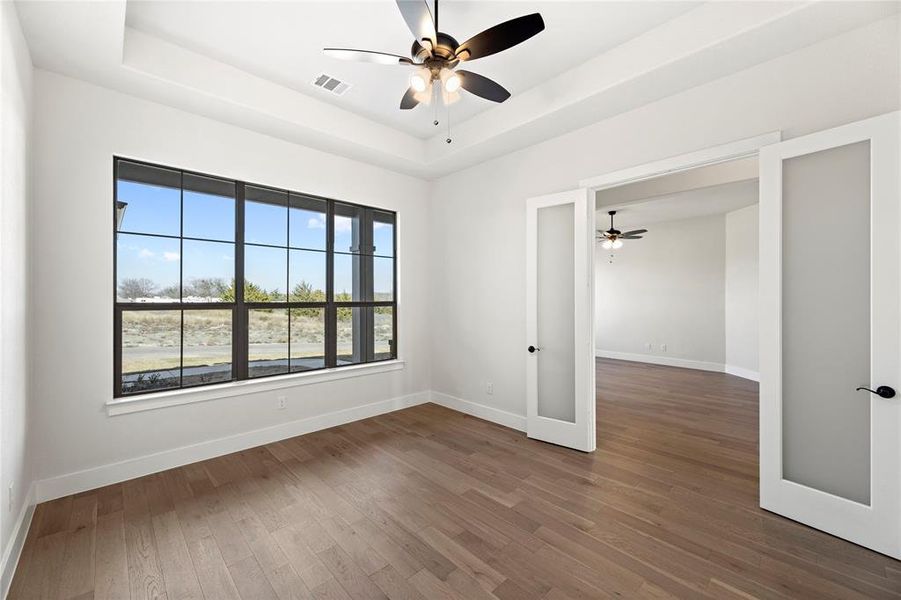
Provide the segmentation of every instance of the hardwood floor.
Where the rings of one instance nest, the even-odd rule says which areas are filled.
[[[525,439],[523,434],[433,405],[425,405],[199,463],[38,505],[9,598],[147,598],[227,600],[380,598],[554,600],[589,598],[901,598],[901,563],[757,509],[757,384],[727,375],[609,360],[598,360],[598,452],[588,455]]]

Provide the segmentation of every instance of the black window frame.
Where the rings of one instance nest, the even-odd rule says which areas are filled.
[[[132,398],[147,394],[197,388],[239,381],[251,381],[338,369],[350,366],[391,361],[398,358],[397,211],[209,174],[116,155],[113,159],[112,241],[113,245],[113,313],[114,340],[113,389],[115,398]],[[184,179],[186,175],[211,179],[234,184],[235,217],[234,246],[234,302],[185,302],[183,297],[184,279],[183,252],[179,267],[179,298],[170,302],[120,302],[118,295],[117,245],[119,233],[133,235],[137,232],[120,231],[118,220],[118,187],[120,162],[180,173],[180,236],[145,234],[151,237],[177,239],[181,249],[184,240],[217,241],[184,236]],[[245,222],[246,190],[249,186],[285,195],[287,224],[285,251],[299,250],[290,245],[290,209],[292,197],[326,204],[326,241],[324,253],[326,262],[325,302],[300,302],[291,300],[291,289],[285,289],[285,301],[245,302]],[[287,372],[249,376],[249,321],[250,309],[300,309],[304,308],[324,309],[324,366],[296,372],[290,370],[290,352]],[[142,310],[179,311],[181,316],[180,337],[179,386],[122,393],[122,321],[124,312]],[[184,386],[184,313],[192,310],[232,310],[232,359],[230,380]],[[392,300],[377,300],[373,297],[336,302],[334,293],[335,219],[336,210],[346,206],[360,214],[357,243],[351,253],[357,256],[362,268],[361,279],[364,294],[372,290],[375,258],[392,260]],[[359,334],[358,340],[360,360],[347,364],[338,364],[337,343],[337,310],[349,308],[372,309],[360,311]],[[373,327],[368,319],[381,307],[392,309],[392,329],[388,357],[375,359]],[[373,230],[375,221],[390,223],[392,227],[392,246],[390,256],[375,253]],[[287,337],[290,345],[290,324]]]

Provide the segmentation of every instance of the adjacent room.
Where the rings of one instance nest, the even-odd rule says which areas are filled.
[[[598,191],[596,201],[597,244],[595,257],[596,325],[595,349],[599,358],[727,373],[757,382],[758,216],[759,183],[756,158],[746,158]]]
[[[0,0],[0,599],[391,600],[562,600],[620,598],[901,598],[901,175],[901,1],[750,1],[182,0]]]

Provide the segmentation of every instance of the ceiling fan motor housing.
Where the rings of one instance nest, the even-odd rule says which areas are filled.
[[[437,79],[442,68],[454,68],[460,61],[455,57],[454,51],[459,45],[456,39],[446,33],[437,32],[437,45],[431,52],[419,41],[414,41],[411,50],[411,56],[414,62],[420,63],[430,71],[433,79]]]

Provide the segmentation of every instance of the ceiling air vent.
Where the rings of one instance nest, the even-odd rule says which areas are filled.
[[[336,79],[326,74],[321,74],[311,82],[313,85],[338,96],[342,96],[351,86],[351,84]]]

